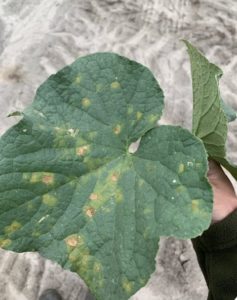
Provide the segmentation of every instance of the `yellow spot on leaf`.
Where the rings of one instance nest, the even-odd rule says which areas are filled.
[[[20,223],[17,221],[13,221],[10,225],[5,227],[4,230],[6,234],[10,234],[18,230],[22,227],[21,223]]]
[[[80,239],[77,245],[78,246],[72,247],[72,246],[70,247],[72,251],[69,255],[69,258],[70,262],[71,262],[78,266],[78,271],[84,272],[88,271],[88,267],[90,260],[91,262],[91,257],[89,253],[89,249],[83,244],[81,243],[81,239]]]
[[[86,210],[86,215],[91,218],[93,217],[95,213],[95,209],[92,207],[88,207]]]
[[[195,212],[199,212],[199,200],[197,199],[193,199],[191,204],[192,208],[192,212],[197,213]]]
[[[86,97],[82,99],[82,105],[84,108],[88,108],[91,104],[91,100],[88,98]]]
[[[136,114],[136,119],[139,120],[140,120],[143,114],[142,113],[138,111]]]
[[[78,262],[77,261],[79,257],[79,255],[78,251],[72,251],[69,255],[69,261],[72,263]],[[72,248],[72,246],[68,245],[68,246]]]
[[[52,206],[51,207],[56,205],[58,201],[56,197],[52,195],[46,194],[43,196],[43,203],[48,206]]]
[[[117,182],[118,180],[118,174],[117,173],[113,173],[111,177],[111,179],[113,182]]]
[[[32,173],[32,175],[30,179],[31,184],[32,183],[36,183],[41,181],[41,174],[39,173]]]
[[[75,79],[75,83],[78,84],[80,84],[81,80],[81,76],[78,75]]]
[[[115,81],[111,83],[111,87],[112,89],[116,89],[120,88],[120,83],[117,81]]]
[[[153,114],[152,114],[148,116],[148,120],[150,123],[154,123],[154,122],[158,121],[158,116]]]
[[[134,283],[129,281],[126,279],[125,278],[122,282],[122,287],[125,291],[127,294],[131,294],[132,290],[133,292],[133,287]]]
[[[81,244],[81,240],[80,236],[79,236],[75,234],[68,236],[65,240],[66,244],[71,247],[74,248],[79,245],[80,242]]]
[[[5,248],[9,246],[10,245],[12,241],[9,239],[0,239],[0,246],[1,248]]]
[[[98,200],[98,195],[99,194],[94,193],[90,194],[90,195],[89,199],[94,201],[97,200]]]
[[[89,156],[85,156],[84,161],[83,161],[85,165],[85,167],[86,165],[89,170],[94,169],[98,167],[99,166],[103,165],[103,162],[107,163],[105,162],[109,161],[105,158],[94,158]]]
[[[179,185],[176,189],[177,194],[178,193],[181,193],[186,191],[186,189],[183,185]]]
[[[47,173],[46,172],[43,176],[42,180],[44,184],[45,183],[46,185],[50,185],[54,183],[54,174]]]
[[[76,148],[76,153],[78,156],[82,156],[85,155],[89,148],[89,147],[90,146],[87,145],[83,146]]]
[[[121,130],[121,125],[117,124],[119,125],[116,125],[113,130],[113,131],[116,135],[120,134]]]
[[[91,256],[88,247],[87,247],[85,242],[82,238],[84,237],[74,234],[69,236],[64,240],[68,248],[68,257],[75,271],[81,272],[84,273],[88,272],[88,269],[92,269],[93,265],[92,265],[95,260],[95,258]]]
[[[95,262],[93,267],[93,271],[96,273],[101,272],[102,267],[100,263],[99,262]]]
[[[81,261],[81,267],[85,269],[87,268],[88,270],[88,266],[90,261],[90,255],[85,253]]]
[[[54,182],[54,174],[45,172],[34,172],[36,173],[32,173],[30,179],[30,183],[37,183],[42,182],[48,185],[53,184]],[[27,179],[27,176],[23,176],[23,178]]]
[[[183,173],[184,169],[184,165],[182,162],[180,165],[179,163],[178,172],[179,174]]]

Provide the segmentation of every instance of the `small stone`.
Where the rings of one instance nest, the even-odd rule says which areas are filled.
[[[184,254],[181,254],[179,257],[179,258],[181,262],[185,262],[189,260],[188,259]]]

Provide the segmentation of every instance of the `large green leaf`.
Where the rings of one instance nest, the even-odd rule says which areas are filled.
[[[48,79],[38,90],[33,104],[25,110],[23,119],[3,136],[0,141],[0,247],[20,252],[27,251],[38,251],[43,255],[78,273],[85,281],[98,300],[120,300],[127,299],[146,283],[155,268],[155,258],[158,247],[159,236],[168,235],[184,238],[195,237],[210,225],[212,206],[212,191],[206,178],[207,166],[207,155],[202,142],[182,127],[164,126],[154,128],[163,110],[163,94],[156,80],[148,69],[135,62],[111,53],[99,53],[81,58]],[[141,143],[137,152],[133,154],[129,153],[129,145],[142,136]]]
[[[188,42],[184,41],[187,47],[190,58],[191,64],[193,91],[193,125],[192,129],[193,133],[203,141],[209,156],[220,163],[237,179],[237,166],[235,166],[228,161],[226,157],[226,149],[227,129],[228,131],[227,122],[233,120],[234,120],[234,111],[222,101],[219,90],[219,80],[222,75],[221,69],[207,60],[197,49]]]

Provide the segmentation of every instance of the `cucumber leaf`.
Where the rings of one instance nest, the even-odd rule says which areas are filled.
[[[155,268],[155,258],[158,248],[159,237],[163,235],[190,238],[198,235],[209,226],[211,220],[212,204],[212,191],[206,177],[207,169],[207,156],[203,143],[188,131],[180,127],[170,126],[155,127],[163,108],[163,93],[153,75],[146,67],[118,55],[110,53],[97,53],[80,58],[51,77],[37,89],[35,100],[23,113],[23,119],[4,134],[0,140],[0,242],[2,248],[19,252],[30,251],[37,251],[42,255],[57,262],[66,268],[76,272],[84,279],[89,288],[98,300],[120,300],[127,299],[146,283]],[[133,155],[129,151],[129,145],[142,136],[139,149]]]
[[[222,75],[222,70],[218,67],[210,62],[193,46],[189,42],[184,41],[187,47],[191,63],[191,67],[193,91],[193,119],[192,130],[193,134],[200,138],[203,142],[208,153],[209,157],[217,161],[231,173],[236,180],[237,178],[237,166],[233,165],[226,157],[226,149],[227,131],[228,129],[227,124],[228,120],[235,118],[233,111],[228,106],[224,104],[221,98],[219,88],[219,80]]]

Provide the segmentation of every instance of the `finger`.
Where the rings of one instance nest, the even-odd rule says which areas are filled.
[[[211,180],[221,180],[221,179],[223,180],[226,176],[224,172],[221,167],[216,161],[209,159],[208,161],[209,165],[209,169],[207,174],[210,181]]]
[[[213,160],[209,160],[209,166],[208,175],[208,179],[212,186],[214,190],[214,193],[226,193],[226,195],[231,195],[235,197],[235,192],[233,186],[231,182],[221,167],[217,162]]]

